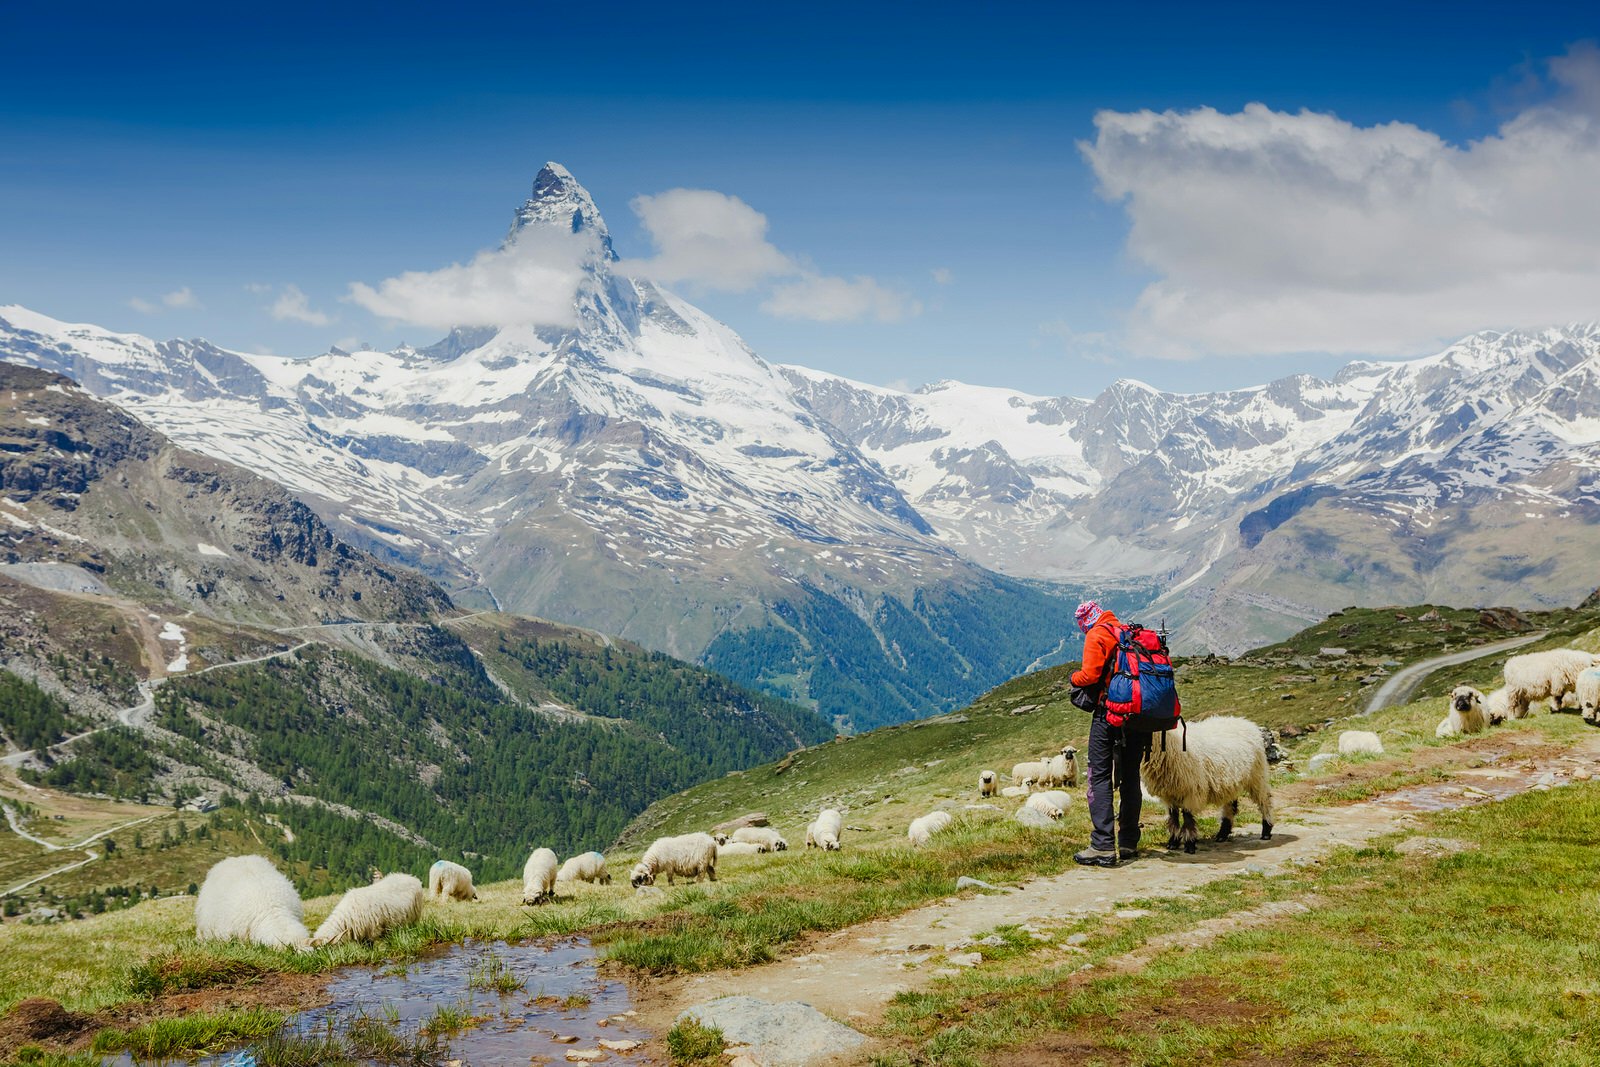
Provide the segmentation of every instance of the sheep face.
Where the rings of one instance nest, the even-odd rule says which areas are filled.
[[[1451,705],[1456,712],[1467,713],[1472,711],[1481,704],[1481,695],[1475,688],[1461,684],[1453,690],[1451,696]]]
[[[630,886],[635,889],[645,886],[650,886],[654,884],[654,872],[642,862],[634,868],[630,876]]]

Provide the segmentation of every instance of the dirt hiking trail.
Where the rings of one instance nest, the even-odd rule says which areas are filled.
[[[1165,823],[1148,809],[1140,859],[1116,869],[1078,868],[1033,880],[1003,892],[948,898],[889,919],[873,921],[814,938],[801,954],[742,970],[715,972],[653,982],[641,1008],[652,1028],[664,1034],[680,1011],[724,995],[745,995],[772,1002],[802,1001],[853,1027],[878,1023],[891,998],[903,991],[920,989],[952,970],[945,954],[964,951],[964,939],[977,938],[1006,923],[1049,929],[1089,915],[1113,915],[1131,899],[1177,896],[1209,882],[1247,872],[1272,875],[1319,860],[1340,846],[1358,846],[1403,827],[1418,813],[1457,808],[1600,775],[1600,734],[1566,747],[1532,734],[1495,734],[1435,752],[1482,761],[1480,766],[1456,768],[1452,780],[1411,787],[1343,806],[1307,807],[1295,802],[1319,783],[1303,782],[1282,791],[1283,807],[1271,841],[1261,842],[1254,812],[1246,802],[1233,841],[1221,845],[1204,839],[1196,855],[1165,851]],[[1269,921],[1295,911],[1270,909],[1248,920]]]

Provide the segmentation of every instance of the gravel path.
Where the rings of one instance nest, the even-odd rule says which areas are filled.
[[[1546,636],[1547,630],[1504,640],[1458,652],[1435,657],[1404,667],[1387,680],[1373,696],[1362,714],[1368,715],[1385,708],[1409,702],[1413,693],[1430,674],[1443,667],[1461,664],[1527,645]]]

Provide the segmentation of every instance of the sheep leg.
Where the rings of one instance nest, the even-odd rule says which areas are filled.
[[[1260,840],[1266,841],[1271,839],[1273,827],[1272,816],[1272,800],[1270,790],[1264,782],[1257,784],[1252,791],[1252,798],[1261,813],[1261,825]]]
[[[1214,838],[1215,842],[1225,842],[1230,840],[1234,825],[1234,821],[1238,814],[1239,802],[1237,798],[1221,808],[1219,830]]]
[[[1167,826],[1169,833],[1167,848],[1171,850],[1179,847],[1181,843],[1179,817],[1179,809],[1175,807],[1168,808]]]
[[[1197,850],[1198,830],[1195,818],[1192,812],[1186,809],[1182,811],[1183,819],[1182,837],[1184,853],[1193,855]]]

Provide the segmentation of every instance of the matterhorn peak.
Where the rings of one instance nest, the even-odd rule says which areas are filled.
[[[614,261],[616,257],[606,225],[588,191],[559,163],[547,162],[535,176],[531,197],[516,211],[506,243],[513,242],[527,226],[546,227],[576,234],[591,234],[597,239],[606,259]]]

